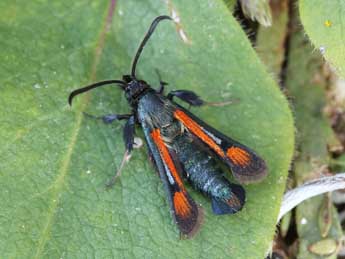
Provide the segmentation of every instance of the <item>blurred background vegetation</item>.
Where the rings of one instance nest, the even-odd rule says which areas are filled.
[[[287,185],[287,190],[298,186],[309,180],[316,179],[322,176],[332,175],[345,171],[345,93],[344,66],[345,40],[343,32],[345,17],[345,4],[338,1],[316,1],[272,0],[270,1],[241,1],[256,6],[267,4],[266,8],[262,7],[261,12],[254,11],[255,15],[248,15],[236,4],[234,10],[235,14],[250,38],[254,48],[289,100],[295,118],[296,136],[296,145],[294,158],[292,162]],[[340,190],[333,193],[329,193],[312,198],[304,202],[283,218],[280,224],[274,241],[272,258],[345,258],[344,242],[345,192]],[[263,17],[272,16],[272,21],[268,22]],[[267,5],[271,11],[271,15],[267,15]]]

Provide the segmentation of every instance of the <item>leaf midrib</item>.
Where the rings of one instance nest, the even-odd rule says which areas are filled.
[[[59,203],[59,194],[62,189],[65,177],[67,175],[72,155],[76,144],[83,119],[83,115],[82,111],[84,111],[89,103],[90,99],[89,95],[87,95],[82,99],[82,103],[76,116],[76,121],[74,129],[72,131],[72,136],[70,140],[65,157],[62,161],[62,164],[59,170],[59,173],[53,185],[52,196],[46,221],[41,233],[36,252],[34,258],[40,258],[47,242],[49,238],[50,231],[54,218],[55,212]],[[91,65],[89,81],[94,81],[96,77],[96,73],[99,63],[104,47],[105,39],[105,35],[112,21],[114,14],[116,0],[111,0],[106,10],[107,14],[103,20],[101,28],[96,45],[93,61]]]

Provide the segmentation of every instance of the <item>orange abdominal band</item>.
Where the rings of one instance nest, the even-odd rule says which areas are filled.
[[[226,156],[225,155],[223,151],[215,142],[215,141],[206,134],[199,125],[186,114],[182,111],[177,109],[174,113],[174,117],[178,120],[183,123],[185,127],[189,129],[192,133],[202,140],[205,143],[219,155],[222,157]]]
[[[161,156],[164,162],[165,162],[169,169],[174,179],[179,187],[183,190],[184,190],[184,186],[180,177],[177,171],[173,161],[165,144],[162,139],[159,129],[156,129],[151,132],[151,136],[153,140],[157,146]]]
[[[245,166],[249,164],[250,160],[250,156],[246,151],[241,148],[237,147],[230,147],[227,151],[227,156],[232,160],[234,164],[242,166]]]

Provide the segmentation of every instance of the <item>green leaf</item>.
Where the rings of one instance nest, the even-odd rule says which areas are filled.
[[[3,36],[0,44],[1,72],[0,185],[2,205],[0,215],[0,250],[4,258],[205,258],[263,258],[273,237],[277,215],[293,148],[293,128],[292,117],[287,102],[260,62],[245,35],[222,1],[137,1],[116,1],[115,7],[103,1],[5,1],[0,2],[0,29]],[[82,116],[83,110],[96,115],[126,112],[130,110],[122,93],[116,88],[109,86],[77,98],[72,109],[67,106],[67,98],[70,91],[88,83],[103,79],[118,78],[129,72],[130,62],[139,43],[153,18],[160,14],[172,14],[173,10],[180,18],[180,24],[163,21],[146,48],[138,65],[138,75],[157,87],[158,81],[155,69],[159,69],[163,79],[169,83],[168,89],[191,89],[208,101],[240,100],[235,104],[224,107],[204,107],[191,110],[210,124],[254,149],[267,160],[270,175],[261,183],[247,186],[247,204],[239,214],[228,216],[216,216],[212,214],[209,200],[191,189],[192,195],[205,209],[204,222],[198,235],[190,240],[180,240],[178,231],[172,219],[161,182],[148,158],[147,148],[136,149],[115,187],[107,192],[104,185],[113,175],[120,163],[124,152],[121,123],[115,123],[110,126]],[[188,38],[181,40],[182,31]],[[136,131],[142,136],[139,126]]]
[[[223,0],[226,5],[233,14],[233,12],[236,6],[236,1],[234,0]]]
[[[317,0],[314,1],[302,0],[299,3],[299,9],[302,23],[306,32],[314,46],[319,49],[326,59],[329,62],[337,69],[338,75],[345,78],[345,44],[344,46],[345,37],[343,30],[345,23],[344,12],[345,14],[345,3],[342,1],[337,1],[333,0],[329,1]]]

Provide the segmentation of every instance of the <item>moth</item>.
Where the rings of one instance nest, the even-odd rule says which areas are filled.
[[[163,15],[155,18],[151,24],[144,38],[140,44],[132,63],[130,75],[124,75],[121,80],[108,80],[95,83],[73,91],[69,96],[68,102],[71,106],[74,97],[80,94],[104,85],[114,84],[124,91],[125,96],[132,110],[131,114],[111,114],[100,117],[106,123],[122,120],[127,120],[122,133],[128,155],[133,149],[135,132],[135,126],[140,125],[144,133],[150,156],[157,170],[165,188],[173,217],[181,233],[189,238],[198,230],[202,216],[202,210],[192,198],[185,187],[183,179],[187,179],[195,189],[200,191],[211,199],[213,213],[218,215],[233,214],[241,210],[245,203],[245,190],[241,185],[230,182],[224,175],[224,170],[219,167],[219,161],[223,162],[231,171],[236,180],[240,183],[247,183],[259,181],[267,175],[267,167],[265,161],[261,158],[251,149],[218,131],[194,115],[187,109],[176,103],[172,98],[178,98],[191,106],[201,106],[206,103],[195,93],[189,90],[179,90],[171,91],[167,95],[163,94],[166,83],[161,80],[159,89],[154,89],[146,82],[136,77],[136,66],[145,45],[159,23],[164,20],[172,20],[169,16]]]

